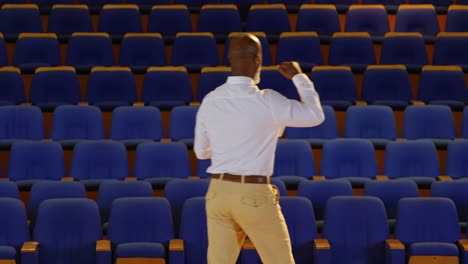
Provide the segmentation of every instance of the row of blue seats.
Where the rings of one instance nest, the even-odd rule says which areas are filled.
[[[171,263],[206,263],[207,237],[205,202],[204,197],[195,197],[188,200],[183,204],[180,233],[176,236],[174,231],[169,202],[163,198],[120,198],[113,202],[110,212],[107,241],[98,241],[103,239],[99,211],[95,201],[81,198],[55,199],[46,200],[40,204],[32,238],[38,243],[32,243],[24,207],[20,201],[9,198],[0,198],[0,209],[5,215],[2,219],[5,223],[0,230],[3,237],[2,259],[17,260],[21,254],[21,264],[38,263],[71,263],[112,263],[111,249],[118,264],[121,260],[135,261],[143,257],[151,260],[166,259]],[[468,258],[466,249],[467,241],[462,239],[459,228],[457,212],[453,202],[446,198],[406,198],[399,201],[394,240],[390,240],[390,235],[384,205],[377,197],[333,197],[327,202],[323,232],[320,240],[315,227],[315,218],[311,202],[305,198],[297,197],[280,198],[280,203],[291,238],[294,256],[297,263],[366,263],[373,264],[384,263],[401,264],[418,260],[441,258],[449,263],[468,263]],[[240,256],[240,263],[258,263],[259,259],[253,247],[244,247]]]

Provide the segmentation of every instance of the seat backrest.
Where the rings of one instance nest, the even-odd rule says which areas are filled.
[[[142,95],[142,101],[146,103],[162,101],[181,101],[187,104],[193,100],[192,88],[188,72],[185,67],[174,67],[168,66],[166,67],[152,67],[148,69],[144,79]]]
[[[301,66],[306,67],[310,67],[323,64],[323,59],[318,36],[315,32],[283,32],[280,36],[278,43],[276,60],[277,64],[286,61],[297,61]]]
[[[380,64],[395,64],[418,65],[424,65],[428,64],[428,62],[424,40],[421,34],[416,32],[412,33],[392,32],[388,32],[385,36],[382,46],[382,48],[380,60]]]
[[[440,175],[440,169],[439,162],[435,145],[431,141],[425,140],[419,140],[415,141],[398,141],[387,143],[384,164],[384,175],[385,175],[391,178],[398,178],[414,176],[436,177]]]
[[[17,104],[25,102],[25,91],[24,82],[19,69],[12,67],[2,67],[0,70],[0,81],[3,85],[2,86],[2,92],[0,95],[0,101],[3,105],[10,104]]]
[[[262,65],[264,66],[268,66],[272,65],[272,57],[271,53],[270,46],[265,33],[263,32],[248,32],[256,36],[259,40],[261,44],[262,48]],[[236,36],[240,36],[238,35],[244,33],[237,32],[233,32],[228,35],[228,37],[225,42],[225,45],[223,62],[225,66],[230,66],[230,63],[228,58],[230,43],[231,38]]]
[[[97,203],[99,207],[101,219],[103,223],[107,222],[109,219],[109,215],[113,201],[119,198],[130,197],[152,197],[153,195],[152,187],[150,183],[143,181],[105,181],[100,185],[97,199]]]
[[[174,36],[180,32],[192,32],[192,23],[190,18],[190,14],[187,6],[183,5],[153,5],[149,18],[148,23],[148,32],[157,32],[163,35],[163,37],[170,36]]]
[[[325,118],[324,122],[318,126],[305,128],[301,128],[287,127],[285,130],[285,137],[291,139],[310,139],[314,138],[323,139],[334,139],[338,137],[338,131],[336,117],[334,109],[330,106],[324,105],[322,107],[324,112]]]
[[[466,159],[468,152],[468,141],[464,140],[458,140],[449,143],[447,147],[447,152],[446,169],[445,174],[455,179],[464,178],[468,178],[468,163]],[[468,214],[468,209],[467,212]]]
[[[169,246],[169,241],[174,238],[174,229],[172,219],[170,204],[165,198],[159,197],[134,197],[130,198],[119,198],[113,201],[111,208],[107,235],[112,244],[116,245],[124,243],[140,242],[145,243],[161,243],[167,247]]]
[[[66,34],[70,35],[75,32],[90,32],[94,31],[93,26],[91,20],[91,16],[87,5],[54,5],[51,10],[48,19],[48,23],[47,32],[50,32],[62,35]]]
[[[427,242],[435,242],[456,243],[460,238],[460,232],[456,207],[453,201],[448,198],[405,198],[401,200],[398,205],[397,219],[395,233],[395,238],[399,239],[403,244],[408,245],[412,243]]]
[[[373,46],[372,40],[369,33],[365,32],[357,33],[341,32],[343,33],[334,33],[330,46],[328,61],[328,64],[333,65],[354,65],[352,64],[369,65],[376,64],[376,58]]]
[[[174,4],[180,4],[195,8],[210,4],[217,4],[217,0],[174,0]]]
[[[60,50],[58,41],[57,37],[55,33],[21,33],[16,41],[15,50],[13,58],[13,65],[17,66],[21,66],[27,64],[34,64],[44,66],[56,66],[61,64]]]
[[[108,33],[73,33],[72,37],[69,39],[65,65],[75,66],[112,66],[114,63],[114,58],[112,46],[112,41]]]
[[[19,191],[18,187],[14,182],[10,181],[0,181],[0,198],[7,198],[20,199],[19,195]]]
[[[410,106],[405,109],[403,124],[403,137],[409,139],[422,139],[426,138],[447,139],[455,139],[456,135],[456,132],[453,114],[449,106],[439,105],[425,105],[423,106]]]
[[[468,90],[465,82],[463,70],[460,66],[436,66],[428,65],[423,67],[422,71],[420,75],[418,93],[417,99],[427,102],[441,100],[451,100],[464,102],[468,100]]]
[[[64,198],[62,199],[52,199],[44,201],[39,207],[37,220],[34,232],[34,240],[40,243],[41,246],[39,260],[39,264],[52,263],[68,263],[72,264],[85,263],[96,263],[96,241],[102,239],[102,232],[98,208],[95,202],[89,199],[83,198]]]
[[[377,163],[373,145],[370,141],[363,139],[335,139],[327,141],[324,145],[323,149],[320,167],[320,175],[325,176],[328,178],[353,177],[361,177],[374,178],[377,174]]]
[[[434,46],[433,65],[464,65],[468,64],[468,55],[465,55],[464,51],[464,47],[468,44],[468,33],[466,32],[452,33],[454,32],[443,32],[438,34]]]
[[[7,198],[2,197],[0,200],[0,209],[2,213],[2,217],[0,219],[1,228],[0,229],[0,246],[11,246],[15,248],[18,253],[21,247],[22,247],[23,243],[30,240],[30,237],[28,224],[25,207],[23,203],[19,199]]]
[[[183,205],[179,238],[184,239],[185,260],[187,264],[206,263],[207,259],[208,238],[207,229],[206,218],[205,201],[205,197],[195,197],[187,200]]]
[[[159,141],[163,136],[161,114],[158,108],[150,106],[144,107],[123,106],[113,109],[110,132],[110,138],[113,140],[146,139]]]
[[[11,149],[8,170],[8,177],[12,180],[16,181],[23,180],[31,180],[35,179],[46,180],[59,180],[66,176],[64,154],[61,146],[58,142],[37,141],[33,142],[21,141],[13,144]]]
[[[371,35],[378,35],[382,36],[390,31],[388,15],[383,5],[354,5],[350,6],[346,15],[345,32],[367,32]]]
[[[353,74],[349,66],[317,66],[312,69],[311,78],[315,85],[316,90],[320,95],[320,100],[342,100],[353,101],[357,100],[357,90]]]
[[[291,140],[283,140],[279,141],[276,150],[275,156],[274,171],[272,176],[301,176],[308,179],[315,175],[315,169],[313,156],[312,151],[309,145],[306,141],[290,139]]]
[[[34,106],[2,106],[0,109],[0,127],[2,127],[0,135],[0,139],[19,139],[40,140],[44,138],[44,126],[42,114],[40,109]]]
[[[324,218],[325,210],[327,202],[330,198],[337,196],[352,196],[352,186],[350,182],[345,180],[336,180],[332,181],[303,181],[299,183],[298,189],[297,196],[304,197],[311,201],[314,209],[314,213],[317,220],[323,220]]]
[[[289,99],[300,100],[299,94],[295,88],[294,83],[289,79],[283,76],[278,70],[276,66],[267,66],[262,68],[260,78],[261,80],[258,86],[261,89],[271,89],[281,94]]]
[[[263,1],[261,0],[221,0],[221,3],[224,4],[234,4],[240,8],[248,8],[252,5],[257,4],[263,4]]]
[[[121,0],[101,0],[97,1],[93,0],[79,0],[78,2],[82,4],[89,5],[87,6],[94,7],[102,7],[103,5],[110,4],[122,4],[123,1]]]
[[[218,53],[215,39],[212,33],[178,33],[174,42],[172,52],[171,60],[171,64],[177,66],[197,65],[210,66],[217,66],[219,63]]]
[[[407,102],[411,101],[413,98],[409,76],[405,66],[403,65],[372,65],[367,67],[364,77],[362,87],[362,99],[369,102],[381,100],[399,100]]]
[[[127,33],[122,40],[121,44],[119,60],[119,65],[124,66],[130,67],[135,66],[162,66],[166,65],[166,55],[164,47],[164,42],[160,33]]]
[[[201,102],[206,95],[218,87],[225,83],[227,79],[231,72],[231,68],[227,67],[206,67],[202,69],[199,80],[197,93],[196,100]]]
[[[0,10],[0,31],[4,34],[19,34],[24,32],[33,33],[38,33],[42,32],[42,27],[39,10],[38,6],[34,4],[3,4]]]
[[[216,35],[223,35],[227,36],[230,32],[238,32],[242,31],[242,27],[240,15],[236,5],[231,4],[221,5],[217,4],[215,5],[203,5],[200,11],[197,23],[197,32],[210,32]]]
[[[80,83],[75,71],[74,67],[64,66],[58,67],[43,67],[37,68],[31,81],[30,96],[30,100],[32,104],[50,103],[73,104],[77,104],[82,100],[81,95]]]
[[[455,204],[457,209],[458,217],[459,222],[465,222],[468,216],[468,200],[466,194],[468,190],[468,181],[435,181],[431,186],[431,197],[445,197],[451,199]]]
[[[122,5],[111,5],[104,5],[99,15],[98,32],[106,32],[110,34],[117,34],[134,33],[143,32],[141,20],[139,6],[130,4]]]
[[[395,24],[395,32],[418,32],[424,35],[435,35],[440,32],[439,24],[436,11],[434,6],[429,4],[427,5],[418,5],[416,2],[415,5],[400,5],[397,12]]]
[[[122,143],[114,141],[105,141],[86,141],[80,142],[75,146],[71,165],[70,176],[76,179],[82,180],[91,179],[123,179],[129,175],[129,170],[128,166],[127,153],[125,147]]]
[[[459,5],[461,4],[457,5],[453,5],[449,6],[445,28],[445,32],[467,32],[468,30],[468,21],[467,17],[468,13],[468,8],[464,5]]]
[[[418,197],[419,193],[417,184],[413,181],[409,180],[395,180],[391,181],[370,181],[365,184],[364,189],[364,196],[371,196],[379,198],[384,203],[388,219],[395,219],[397,215],[397,209],[399,200],[403,198],[412,197]]]
[[[389,233],[384,205],[378,198],[372,197],[359,197],[343,196],[341,197],[334,197],[328,200],[325,215],[325,221],[322,236],[329,241],[331,248],[331,263],[335,264],[342,263],[361,263],[376,264],[385,262],[385,240],[389,238]]]
[[[310,31],[315,32],[319,35],[331,35],[336,32],[340,32],[340,25],[338,13],[336,9],[335,5],[309,5],[305,4],[300,7],[296,24],[296,31],[300,32],[305,31]]]
[[[73,1],[71,0],[34,0],[31,2],[38,4],[40,6],[51,7],[56,4],[65,4],[69,5],[73,4]]]
[[[134,175],[139,179],[168,177],[173,178],[187,178],[191,175],[190,166],[187,147],[182,142],[156,142],[154,143],[143,143],[138,145],[136,153],[136,157],[134,171]]]
[[[347,109],[344,132],[344,137],[351,138],[362,138],[373,139],[371,138],[394,140],[397,138],[397,131],[396,124],[393,112],[391,108],[387,106],[352,106]]]
[[[279,35],[283,32],[290,32],[291,28],[286,8],[283,4],[264,4],[260,5],[251,5],[247,20],[247,32],[264,32],[268,35]]]
[[[100,109],[94,106],[82,106],[64,105],[56,108],[54,112],[52,123],[51,136],[52,140],[62,140],[85,139],[95,140],[100,139],[104,139],[104,127],[102,114]]]
[[[176,141],[183,139],[189,139],[194,138],[194,132],[196,120],[196,115],[198,110],[198,106],[180,106],[172,109],[171,113],[171,117],[169,123],[168,137]]]
[[[136,88],[136,83],[133,75],[130,69],[126,67],[94,67],[89,75],[86,96],[86,100],[90,103],[115,102],[125,102],[129,104],[137,101]]]

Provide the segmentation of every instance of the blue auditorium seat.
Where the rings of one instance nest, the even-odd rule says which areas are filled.
[[[48,141],[32,142],[25,141],[21,142],[17,142],[12,145],[8,167],[8,178],[13,181],[16,182],[20,190],[29,190],[30,187],[37,182],[47,180],[60,180],[66,176],[64,153],[60,144],[56,142],[46,142]]]
[[[89,74],[86,95],[86,101],[93,105],[100,107],[104,111],[108,111],[120,106],[127,106],[137,101],[137,95],[135,79],[131,71],[128,67],[94,67]]]
[[[305,71],[310,71],[313,66],[319,65],[323,65],[323,59],[320,45],[320,41],[317,34],[314,32],[285,32],[280,35],[278,42],[276,58],[277,65],[285,61],[297,61],[304,70]]]
[[[188,152],[187,148],[183,143],[177,142],[156,142],[154,143],[143,143],[137,146],[134,170],[134,175],[137,179],[149,181],[155,189],[162,189],[169,181],[180,178],[188,178],[191,174]]]
[[[140,6],[144,6],[146,5],[150,6],[159,5],[169,5],[171,1],[169,0],[127,0],[127,3],[130,4],[136,4]]]
[[[345,32],[368,32],[372,37],[379,36],[383,36],[390,31],[389,20],[387,12],[383,5],[373,5],[369,6],[363,5],[351,5],[346,15]]]
[[[283,181],[288,189],[297,189],[298,184],[301,182],[312,178],[316,173],[312,151],[307,141],[301,140],[291,140],[280,140],[277,145],[275,156],[274,170],[272,176]]]
[[[104,5],[99,15],[98,29],[96,30],[99,32],[104,32],[108,33],[112,35],[122,35],[126,33],[139,33],[143,32],[143,28],[141,22],[140,11],[138,5]]]
[[[408,141],[397,141],[387,144],[385,155],[383,175],[387,176],[391,179],[398,179],[403,178],[412,180],[416,182],[420,188],[428,188],[437,179],[435,178],[441,175],[436,146],[429,140],[412,140]]]
[[[64,148],[71,148],[78,142],[81,140],[95,140],[104,139],[105,137],[103,118],[100,109],[94,106],[82,106],[64,105],[56,108],[53,116],[51,132],[51,139],[60,142]]]
[[[159,197],[140,197],[138,198],[119,198],[113,202],[110,214],[108,230],[108,239],[112,242],[113,254],[118,264],[121,261],[140,261],[143,259],[146,261],[153,261],[162,260],[164,262],[168,257],[169,245],[171,240],[175,238],[170,205],[166,199]]]
[[[364,77],[362,87],[362,99],[370,104],[379,105],[386,105],[391,107],[396,110],[403,110],[410,102],[413,98],[409,76],[405,66],[403,65],[372,65],[367,67]]]
[[[434,49],[433,62],[434,65],[460,65],[464,70],[468,69],[468,55],[465,54],[465,48],[468,43],[468,33],[462,32],[458,33],[450,32],[443,32],[439,33],[434,45]]]
[[[272,64],[272,57],[270,47],[267,38],[266,34],[263,32],[248,32],[256,36],[259,40],[261,44],[262,48],[262,65],[265,66],[271,66]],[[230,63],[228,58],[228,54],[230,45],[230,41],[232,37],[234,37],[238,36],[244,33],[238,32],[234,32],[230,34],[229,34],[227,39],[226,39],[224,51],[224,55],[223,62],[225,66],[230,66]]]
[[[190,14],[187,6],[183,5],[157,5],[152,7],[152,10],[149,16],[148,21],[148,32],[156,32],[161,34],[165,40],[173,41],[176,35],[181,32],[192,32],[192,23],[190,18]]]
[[[206,95],[218,87],[225,83],[228,77],[231,73],[231,68],[227,67],[204,67],[201,72],[198,84],[198,88],[196,97],[196,101],[201,102]]]
[[[464,161],[467,156],[468,150],[468,141],[464,140],[457,140],[449,143],[447,149],[447,155],[446,168],[445,175],[446,175],[454,179],[468,179],[468,163]]]
[[[151,186],[148,182],[140,181],[106,181],[101,184],[99,188],[97,199],[97,203],[100,211],[101,221],[106,228],[106,224],[109,220],[110,213],[112,205],[115,200],[119,198],[132,197],[153,197],[153,191]]]
[[[69,5],[73,4],[73,0],[33,0],[31,1],[41,7],[51,7],[54,5],[62,4],[63,5]]]
[[[211,174],[207,172],[208,167],[211,166],[211,159],[207,159],[203,160],[197,159],[196,165],[196,169],[195,175],[198,176],[203,179],[210,178],[211,176]]]
[[[194,134],[196,119],[196,115],[198,110],[198,106],[179,106],[172,109],[171,113],[171,117],[169,123],[168,137],[173,141],[179,141],[184,143],[189,147],[193,147],[194,138]]]
[[[252,5],[248,14],[246,30],[248,32],[265,32],[269,41],[276,41],[281,33],[286,32],[290,32],[291,28],[286,7],[282,4],[262,4],[258,5]]]
[[[8,57],[6,48],[6,44],[4,36],[1,32],[0,35],[0,66],[6,66],[8,63]]]
[[[459,5],[451,5],[448,10],[445,27],[445,32],[467,32],[468,30],[468,9],[466,5],[462,5],[458,4]]]
[[[221,3],[224,4],[234,4],[240,8],[248,8],[252,5],[257,4],[261,4],[265,3],[261,0],[221,0]]]
[[[192,9],[195,8],[197,8],[194,10],[197,10],[205,5],[213,4],[217,4],[217,0],[174,0],[174,4],[185,5]]]
[[[8,37],[10,35],[17,35],[24,32],[31,33],[38,33],[42,32],[42,27],[39,10],[38,6],[34,4],[4,4],[0,10],[0,31]]]
[[[14,142],[22,140],[42,140],[45,136],[45,130],[41,111],[38,107],[32,106],[0,106],[0,148],[9,148]]]
[[[318,126],[313,127],[303,128],[287,127],[285,130],[285,137],[289,139],[300,139],[305,140],[314,148],[321,148],[326,141],[330,139],[334,139],[338,138],[338,131],[336,118],[334,109],[331,106],[325,105],[322,106],[324,112],[325,118],[324,122]]]
[[[142,101],[146,104],[157,107],[161,110],[170,110],[175,107],[179,106],[188,105],[193,99],[192,88],[188,72],[185,67],[176,67],[169,66],[165,67],[153,67],[149,68],[144,78],[142,94]]]
[[[296,25],[296,31],[300,32],[309,31],[316,32],[322,39],[324,35],[325,36],[331,36],[336,32],[340,32],[340,25],[338,13],[335,6],[330,4],[328,5],[309,5],[305,4],[300,7],[298,14]]]
[[[350,5],[354,5],[359,3],[358,2],[357,0],[344,0],[346,1],[338,0],[327,1],[325,0],[319,0],[315,1],[315,4],[330,4],[335,5],[339,13],[346,13]]]
[[[35,105],[39,106],[43,111],[53,111],[57,106],[71,104],[77,104],[82,101],[80,83],[74,68],[69,66],[60,66],[58,67],[41,67],[37,68],[31,81],[30,92],[30,102]]]
[[[149,106],[143,107],[122,106],[115,109],[112,113],[112,117],[110,131],[110,139],[123,142],[128,147],[135,147],[139,144],[144,142],[159,141],[163,136],[163,132],[161,114],[158,108]]]
[[[218,41],[223,40],[232,32],[242,32],[242,27],[241,18],[237,6],[231,4],[223,5],[215,4],[217,5],[203,5],[200,11],[197,22],[197,32],[211,32],[215,37]]]
[[[458,219],[459,223],[463,223],[464,227],[466,228],[466,223],[468,215],[468,200],[466,194],[468,190],[468,181],[436,181],[431,186],[431,197],[443,197],[451,199],[454,203],[457,209]]]
[[[78,1],[80,4],[84,4],[88,6],[93,10],[100,10],[101,7],[107,4],[122,4],[123,1],[121,0],[78,0]]]
[[[342,263],[354,264],[361,263],[369,264],[390,263],[405,263],[405,259],[404,248],[391,246],[389,232],[385,208],[381,200],[375,197],[361,197],[344,196],[340,197],[333,197],[328,201],[325,214],[325,222],[322,237],[330,242],[331,260],[329,263],[337,264]]]
[[[434,6],[429,4],[425,5],[415,3],[411,5],[400,5],[397,12],[396,16],[395,27],[395,32],[417,32],[425,36],[431,36],[433,37],[439,33],[440,29],[436,11]],[[414,2],[416,2],[419,0],[410,0]]]
[[[26,101],[25,96],[25,91],[24,82],[19,69],[12,67],[0,67],[0,83],[2,83],[2,93],[0,93],[0,105],[7,105],[18,104],[22,103]]]
[[[96,190],[102,182],[112,180],[122,180],[130,175],[128,165],[127,154],[124,144],[119,142],[99,140],[94,141],[90,140],[77,143],[73,151],[73,157],[71,163],[70,176],[82,182],[88,190]]]
[[[30,241],[30,236],[26,212],[24,204],[18,199],[6,198],[0,198],[0,211],[2,212],[2,216],[0,219],[1,228],[0,229],[0,260],[6,263],[20,263],[20,251],[25,242]]]
[[[366,32],[354,33],[344,32],[346,33],[334,33],[331,42],[329,51],[328,62],[329,65],[347,65],[351,67],[353,71],[362,72],[366,69],[367,65],[371,65],[376,64],[376,58],[372,41],[370,34]]]
[[[277,66],[265,66],[267,67],[262,67],[260,77],[261,80],[258,86],[261,89],[271,89],[281,94],[289,99],[300,100],[300,97],[295,86],[293,82],[282,75],[278,70]]]
[[[386,144],[397,139],[397,130],[393,110],[387,106],[380,106],[376,105],[374,106],[352,106],[347,109],[345,122],[344,133],[344,138],[361,138],[368,139],[373,143],[375,148],[385,149]]]
[[[107,33],[73,33],[71,38],[69,39],[65,64],[67,65],[74,66],[77,70],[77,72],[88,72],[93,66],[112,66],[114,63],[114,58],[112,45],[112,41]]]
[[[13,65],[20,68],[23,71],[31,73],[38,67],[45,66],[57,66],[61,64],[61,60],[59,44],[57,37],[54,33],[21,33],[16,42],[13,60]]]
[[[13,182],[12,181],[8,181],[4,180],[6,181],[0,181],[0,198],[5,198],[20,199],[18,186]]]
[[[119,66],[132,67],[132,71],[139,70],[146,72],[146,69],[151,66],[162,66],[166,65],[166,55],[164,46],[164,42],[161,35],[158,33],[127,33],[122,40],[121,45],[119,59]]]
[[[109,246],[103,247],[102,232],[98,207],[95,202],[89,199],[81,198],[66,198],[62,199],[53,199],[44,201],[39,207],[37,220],[34,232],[33,239],[41,245],[33,250],[23,252],[22,259],[24,264],[36,263],[39,264],[64,263],[71,264],[86,263],[91,264],[102,264],[111,262],[111,254]]]
[[[336,110],[345,110],[357,100],[357,90],[353,74],[349,66],[318,66],[313,68],[310,76],[312,81],[314,82],[315,88],[320,95],[320,97],[322,104],[331,106]]]
[[[328,141],[324,144],[323,149],[320,167],[320,176],[323,176],[327,179],[346,179],[354,186],[359,187],[363,187],[365,183],[376,177],[378,173],[376,158],[373,145],[370,141],[363,139],[336,139]]]
[[[424,40],[421,34],[416,32],[410,33],[394,32],[390,32],[385,35],[382,47],[380,60],[380,64],[404,64],[409,72],[419,72],[422,66],[428,64],[428,60]]]
[[[174,42],[171,57],[171,64],[175,66],[185,66],[189,72],[199,72],[203,67],[210,66],[215,66],[219,65],[218,51],[217,49],[216,42],[212,33],[178,33]]]
[[[93,26],[91,20],[91,15],[87,5],[54,5],[52,8],[48,17],[48,21],[47,32],[54,33],[60,35],[70,35],[75,32],[94,32]]]

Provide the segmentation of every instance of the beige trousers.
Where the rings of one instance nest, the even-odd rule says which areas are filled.
[[[264,264],[294,264],[288,230],[280,207],[278,203],[279,195],[277,188],[270,184],[255,184],[239,183],[212,179],[206,197],[206,205],[208,236],[208,264],[235,264],[246,236],[251,239]]]

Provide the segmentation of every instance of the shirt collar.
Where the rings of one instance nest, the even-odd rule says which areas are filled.
[[[230,84],[242,84],[255,85],[254,81],[252,78],[245,76],[228,76],[227,83]]]

